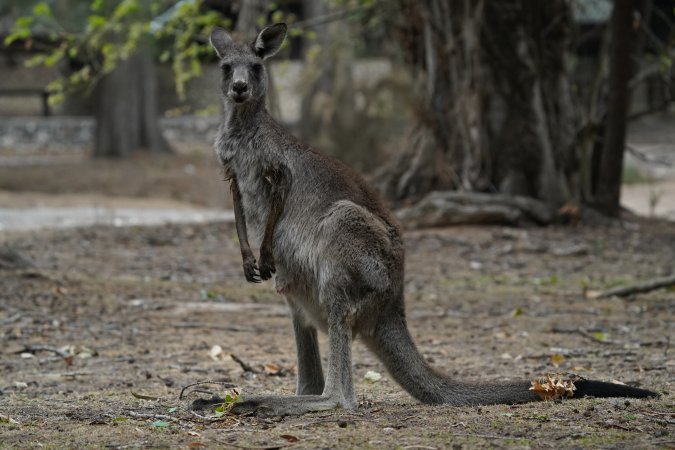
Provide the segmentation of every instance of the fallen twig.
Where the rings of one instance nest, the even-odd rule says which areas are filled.
[[[126,414],[136,418],[153,419],[164,420],[179,421],[179,419],[175,417],[167,415],[162,414],[144,413],[139,413],[132,411],[127,411]]]
[[[17,313],[13,315],[4,320],[0,321],[0,326],[11,324],[21,319],[23,316],[21,313]]]
[[[182,400],[185,390],[191,387],[200,385],[209,384],[215,384],[223,386],[226,388],[234,388],[235,386],[234,384],[227,382],[218,381],[210,380],[201,381],[189,384],[183,387],[180,392],[179,396],[179,400]],[[202,391],[198,391],[200,392],[212,394],[213,393]],[[196,391],[192,391],[188,392],[188,395]]]
[[[73,355],[65,351],[51,346],[41,345],[27,345],[22,349],[14,352],[15,354],[26,353],[33,353],[41,351],[46,351],[54,353],[63,358],[67,358]]]
[[[621,345],[622,343],[618,341],[612,340],[597,336],[597,335],[582,328],[571,328],[553,327],[552,332],[557,333],[574,334],[578,334],[589,339],[599,343],[611,345]]]
[[[592,299],[612,297],[612,296],[625,297],[635,294],[644,293],[664,288],[675,287],[675,274],[661,278],[656,278],[646,281],[602,291],[587,291],[586,297]]]
[[[234,361],[238,363],[245,372],[258,373],[260,372],[251,366],[235,355],[234,354],[230,354],[230,356]]]
[[[277,444],[272,445],[262,446],[244,446],[235,444],[231,442],[214,439],[215,441],[228,447],[232,447],[241,449],[256,450],[272,450],[289,447],[293,446],[297,444],[296,442],[288,444],[282,445],[283,444],[275,445]]]
[[[520,440],[529,439],[524,437],[506,436],[492,435],[485,434],[463,433],[451,433],[450,436],[467,437],[475,437],[489,439],[497,439]]]
[[[218,417],[212,416],[211,417],[202,415],[192,410],[188,411],[196,417],[205,421],[211,422],[222,421],[222,417]]]
[[[213,329],[236,332],[254,332],[258,330],[254,327],[242,325],[232,325],[214,324],[195,322],[182,322],[184,323],[173,324],[172,327],[177,328],[186,328],[209,329]]]

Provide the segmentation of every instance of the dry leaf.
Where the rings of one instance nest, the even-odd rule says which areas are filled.
[[[280,437],[292,443],[298,442],[300,439],[297,437],[292,435],[284,434],[285,435],[280,435]]]
[[[264,366],[264,372],[268,375],[275,375],[279,374],[281,370],[280,366],[274,363],[270,362],[271,363],[266,363]]]
[[[562,354],[557,353],[552,355],[551,356],[551,361],[556,367],[563,363],[566,359]]]
[[[572,398],[576,389],[574,382],[578,378],[563,380],[561,374],[555,374],[553,375],[546,375],[546,378],[535,380],[531,382],[532,386],[530,389],[540,396],[541,400],[555,400],[561,398]]]
[[[587,299],[595,299],[599,298],[602,293],[602,291],[597,290],[585,289],[584,292],[584,297]]]

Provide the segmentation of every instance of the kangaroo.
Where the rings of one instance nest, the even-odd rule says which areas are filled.
[[[275,287],[284,297],[290,309],[297,348],[297,396],[249,396],[233,405],[231,412],[270,416],[293,415],[336,408],[354,409],[357,405],[352,379],[351,342],[357,335],[380,358],[395,381],[419,401],[430,404],[470,405],[518,403],[541,400],[529,381],[483,384],[456,381],[430,367],[416,347],[407,328],[404,306],[404,248],[400,228],[377,194],[354,170],[298,141],[271,117],[265,106],[267,76],[263,61],[278,51],[286,35],[287,25],[280,23],[264,28],[249,46],[236,43],[224,29],[214,28],[209,40],[221,61],[224,117],[215,142],[216,155],[230,180],[237,233],[239,238],[245,278],[250,282],[269,280],[275,273]],[[591,380],[577,379],[575,396],[620,396],[641,398],[659,395],[648,390]],[[324,379],[316,330],[327,332],[329,344],[327,373]],[[248,238],[260,246],[260,257],[256,262]]]

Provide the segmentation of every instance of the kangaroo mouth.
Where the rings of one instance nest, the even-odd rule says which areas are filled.
[[[240,104],[245,102],[250,99],[250,94],[248,93],[238,93],[230,91],[228,97],[234,102]]]

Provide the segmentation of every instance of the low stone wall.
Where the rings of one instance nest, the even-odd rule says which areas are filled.
[[[93,143],[95,124],[95,119],[88,117],[76,117],[55,116],[51,117],[26,117],[6,118],[0,119],[0,149],[4,154],[13,153],[17,155],[39,152],[48,152],[54,154],[79,154],[91,149]],[[159,119],[164,135],[170,143],[186,144],[209,145],[213,142],[220,118],[216,116],[184,116]]]

